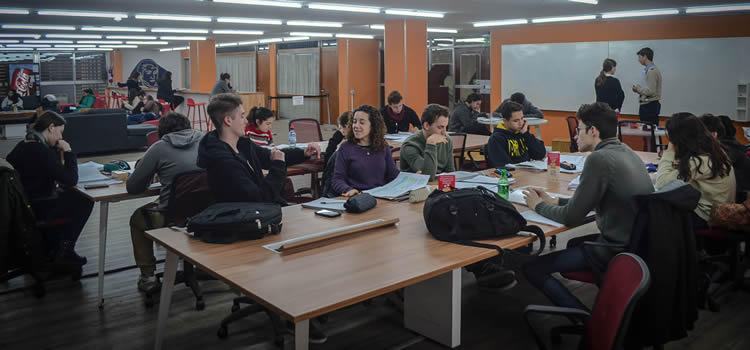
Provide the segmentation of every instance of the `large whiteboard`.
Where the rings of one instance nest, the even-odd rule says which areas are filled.
[[[594,80],[601,69],[602,61],[608,57],[618,61],[616,77],[620,80],[626,95],[622,113],[638,114],[638,97],[631,90],[632,85],[640,82],[644,67],[638,63],[636,53],[640,48],[649,47],[655,51],[654,61],[661,71],[663,79],[661,115],[665,116],[684,111],[699,115],[703,113],[725,114],[735,119],[737,104],[737,84],[750,82],[750,37],[734,38],[593,42],[540,44],[504,45],[502,49],[502,96],[506,97],[517,91],[522,91],[539,109],[571,111],[576,111],[581,104],[595,102]]]

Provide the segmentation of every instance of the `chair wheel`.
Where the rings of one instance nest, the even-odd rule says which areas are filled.
[[[37,298],[42,298],[45,296],[46,292],[44,285],[38,283],[34,285],[33,290],[33,295]]]
[[[226,326],[222,326],[218,329],[217,334],[217,336],[221,339],[226,339],[228,336],[228,330]]]
[[[561,335],[557,334],[552,334],[554,335],[550,335],[550,340],[552,344],[557,345],[561,344],[562,340],[562,339]]]
[[[233,304],[231,308],[231,312],[233,313],[238,311],[240,310],[240,306],[237,304]]]
[[[201,311],[205,309],[205,304],[203,300],[197,300],[195,306],[196,310]]]

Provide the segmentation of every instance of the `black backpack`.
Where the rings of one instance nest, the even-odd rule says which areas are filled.
[[[229,202],[213,204],[196,215],[188,219],[187,228],[189,232],[193,232],[195,237],[205,242],[226,244],[242,240],[260,239],[269,234],[280,234],[282,214],[280,205],[273,203]]]
[[[426,225],[431,234],[438,240],[472,246],[494,249],[498,250],[502,259],[506,252],[498,246],[476,242],[473,240],[493,239],[518,235],[519,231],[530,232],[536,235],[540,242],[540,250],[528,256],[538,256],[544,248],[546,243],[544,232],[537,226],[528,224],[512,204],[495,193],[481,186],[475,188],[454,190],[449,192],[435,191],[428,197],[423,209],[423,213]]]

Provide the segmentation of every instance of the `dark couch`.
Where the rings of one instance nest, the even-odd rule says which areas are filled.
[[[157,130],[156,126],[145,124],[128,126],[126,110],[120,109],[92,109],[87,111],[65,114],[66,123],[63,138],[70,143],[71,147],[75,153],[99,153],[141,149],[147,147],[146,133]]]

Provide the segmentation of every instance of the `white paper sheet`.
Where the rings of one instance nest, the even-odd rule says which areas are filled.
[[[88,163],[78,164],[78,185],[82,185],[96,183],[104,183],[111,179],[100,172],[104,165],[93,162],[86,162]],[[114,179],[115,183],[119,183],[120,182]]]
[[[580,184],[580,175],[579,175],[571,181],[568,185],[568,190],[572,190],[571,191],[578,189],[577,188]]]
[[[577,168],[574,170],[568,170],[560,168],[560,171],[564,173],[581,173],[583,170],[586,157],[585,156],[565,155],[561,155],[560,162],[566,162],[574,164]]]
[[[543,171],[547,170],[547,165],[546,160],[531,160],[533,161],[528,161],[515,164],[516,167],[521,167],[530,168],[536,170]]]
[[[499,178],[485,175],[479,172],[474,173],[470,172],[462,171],[455,171],[457,172],[443,173],[437,175],[452,175],[456,176],[456,181],[492,185],[496,185]],[[515,179],[513,177],[508,178],[510,184],[515,183]]]
[[[531,210],[526,211],[519,213],[528,221],[551,226],[558,228],[565,226],[562,224],[547,218]]]
[[[403,196],[409,193],[410,191],[425,187],[429,180],[429,175],[401,172],[393,181],[383,186],[364,191],[365,192],[379,198],[390,199],[395,199]]]
[[[750,140],[750,127],[743,127],[744,134],[746,139]]]
[[[492,185],[479,183],[467,182],[459,182],[457,181],[455,185],[457,189],[474,188],[476,188],[480,186],[484,187],[491,191],[496,193],[498,189],[498,185]]]
[[[403,131],[396,134],[386,134],[385,137],[386,140],[389,140],[403,143],[406,139],[407,138],[413,134],[410,132],[403,132]]]

